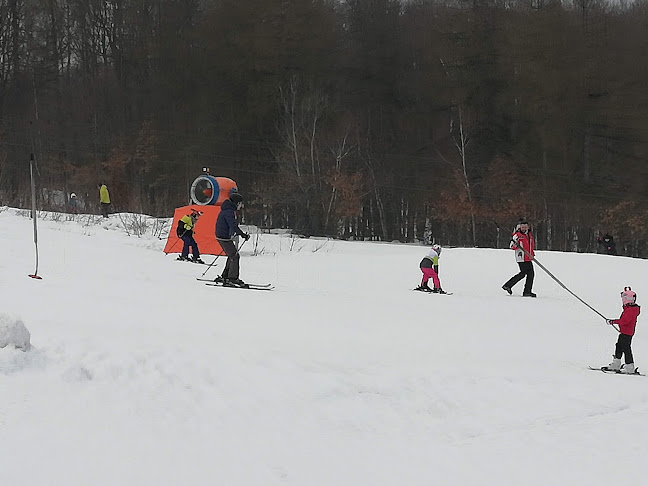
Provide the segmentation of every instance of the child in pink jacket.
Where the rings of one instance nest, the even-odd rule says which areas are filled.
[[[636,303],[636,293],[629,287],[625,287],[621,294],[623,309],[622,313],[619,319],[611,320],[606,320],[609,325],[615,324],[619,326],[620,333],[617,341],[612,363],[607,366],[608,370],[619,371],[622,373],[631,374],[635,373],[636,369],[631,348],[631,343],[635,330],[638,315],[640,314],[640,307]],[[625,354],[625,366],[621,367],[621,358]]]

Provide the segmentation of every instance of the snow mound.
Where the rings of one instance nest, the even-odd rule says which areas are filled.
[[[13,318],[5,314],[0,313],[0,348],[3,348],[9,345],[12,345],[16,348],[24,350],[28,350],[31,346],[30,341],[30,333],[22,321],[22,320]]]

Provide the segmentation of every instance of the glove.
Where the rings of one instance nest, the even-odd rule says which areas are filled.
[[[614,324],[613,320],[607,319],[606,318],[606,322],[608,325],[612,325]]]
[[[249,234],[245,233],[242,236],[242,237],[245,241],[249,240],[250,236]]]

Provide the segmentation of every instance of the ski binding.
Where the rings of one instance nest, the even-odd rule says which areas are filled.
[[[444,295],[451,295],[454,293],[452,292],[444,292],[446,291],[440,292],[433,292],[432,290],[428,290],[423,288],[418,287],[411,290],[422,292],[431,294]]]
[[[601,367],[593,367],[589,366],[589,370],[600,371],[609,374],[615,374],[626,375],[633,376],[631,375],[640,376],[645,376],[645,375],[639,372],[638,368],[636,368],[634,373],[630,374],[621,372],[621,370],[612,370],[605,366]]]
[[[275,288],[270,284],[261,284],[247,283],[243,286],[235,285],[225,285],[221,282],[210,281],[204,284],[210,286],[214,286],[219,287],[240,289],[255,290],[272,290]]]

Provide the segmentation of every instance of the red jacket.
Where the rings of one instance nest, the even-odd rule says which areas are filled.
[[[640,306],[633,304],[629,304],[623,307],[623,311],[619,319],[610,321],[611,323],[619,325],[620,332],[623,334],[630,335],[630,336],[634,335],[638,315],[640,314]]]
[[[522,247],[528,253],[532,256],[535,256],[534,252],[535,242],[532,234],[530,230],[526,233],[523,233],[519,230],[512,234],[511,241],[511,248],[516,251],[516,261],[521,262],[525,261],[527,262],[533,260],[529,256],[520,250],[519,251],[518,245]]]

